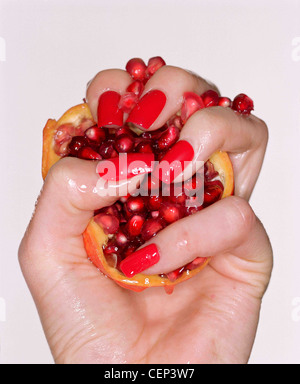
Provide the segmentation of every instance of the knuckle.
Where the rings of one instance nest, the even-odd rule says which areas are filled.
[[[253,229],[256,224],[257,220],[256,215],[247,201],[237,196],[233,196],[228,199],[231,199],[231,207],[229,220],[233,230],[237,232],[239,239],[245,239]]]

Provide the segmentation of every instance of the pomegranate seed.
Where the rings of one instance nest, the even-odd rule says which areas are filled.
[[[230,98],[226,97],[221,97],[220,96],[218,105],[227,108],[225,107],[230,107],[228,108],[232,107],[232,102]]]
[[[185,216],[189,216],[194,214],[202,210],[203,209],[203,205],[198,204],[194,203],[196,204],[193,206],[191,206],[185,207]],[[190,204],[189,202],[188,204]]]
[[[184,190],[186,195],[189,196],[193,196],[200,192],[203,188],[204,182],[202,175],[203,174],[196,174],[190,179],[184,182]]]
[[[219,181],[212,181],[214,182],[209,182],[205,183],[204,196],[204,205],[207,206],[212,204],[218,201],[221,197],[223,193],[224,188],[221,182]]]
[[[148,241],[151,238],[157,235],[157,233],[163,229],[164,227],[163,223],[162,223],[161,219],[154,219],[153,218],[146,220],[146,221],[143,226],[141,234],[142,238],[144,241]]]
[[[205,107],[209,107],[218,106],[219,100],[219,96],[216,92],[212,90],[209,90],[207,91],[201,95],[201,97],[204,103]]]
[[[85,137],[91,141],[92,141],[98,144],[102,143],[106,138],[106,135],[105,130],[96,126],[95,127],[89,128],[85,133]]]
[[[163,200],[162,196],[150,196],[147,203],[148,207],[151,211],[155,211],[159,210],[163,201]]]
[[[116,204],[113,205],[108,207],[105,207],[100,210],[96,212],[96,215],[102,213],[108,214],[117,217],[119,220],[120,218],[119,211]]]
[[[132,136],[133,134],[133,132],[126,126],[124,126],[119,128],[115,131],[114,135],[114,139],[119,137],[120,136],[125,134],[126,135]]]
[[[128,244],[129,240],[125,233],[120,229],[116,234],[115,236],[115,240],[118,246],[123,247],[124,247]]]
[[[104,159],[108,159],[118,157],[118,153],[114,148],[114,142],[110,140],[106,142],[105,142],[100,146],[99,153]]]
[[[118,137],[115,142],[114,147],[119,153],[131,153],[134,147],[134,140],[131,135],[123,134]]]
[[[166,65],[165,61],[159,56],[155,57],[153,57],[149,59],[148,64],[146,71],[146,74],[148,78],[152,77],[157,70]]]
[[[129,212],[136,213],[140,213],[144,212],[145,208],[145,205],[143,197],[140,196],[134,197],[133,196],[129,198],[126,203],[126,207]]]
[[[199,267],[206,262],[207,259],[206,258],[198,257],[190,263],[185,266],[186,271],[187,270],[191,270],[190,271],[195,269]]]
[[[154,218],[158,218],[160,214],[159,211],[151,211],[151,217]]]
[[[144,90],[144,85],[141,81],[137,80],[135,81],[133,81],[128,87],[126,91],[132,93],[133,93],[139,98],[142,94]]]
[[[181,276],[185,269],[185,267],[181,267],[183,268],[180,268],[176,270],[171,272],[166,275],[171,282],[174,282],[175,281]]]
[[[137,80],[144,81],[146,76],[146,71],[147,67],[143,60],[139,58],[134,58],[130,60],[129,61],[126,66],[126,70],[131,76],[134,80]]]
[[[102,158],[100,154],[99,154],[91,148],[89,147],[84,147],[80,149],[78,153],[78,158],[82,159],[91,160],[102,160]]]
[[[170,148],[172,146],[178,141],[180,134],[179,128],[175,127],[177,126],[171,125],[173,126],[169,126],[167,130],[162,134],[157,143],[157,146],[159,150],[166,150]]]
[[[141,233],[142,228],[145,221],[145,219],[143,216],[137,215],[133,215],[129,220],[126,227],[127,230],[129,235],[133,238],[140,235]]]
[[[213,164],[209,161],[207,161],[204,166],[204,174],[205,180],[210,181],[212,180],[219,175],[217,171],[215,171]]]
[[[104,248],[103,250],[106,255],[114,254],[118,254],[120,251],[120,250],[117,244],[116,245],[114,238],[113,240],[109,240],[107,244]]]
[[[184,95],[184,100],[183,105],[181,111],[181,119],[183,124],[185,124],[188,119],[196,112],[201,109],[205,108],[202,98],[198,95],[194,93],[190,92],[186,92]]]
[[[245,115],[249,115],[254,108],[254,105],[253,100],[246,95],[244,94],[238,94],[240,95],[236,96],[234,100],[233,99],[232,109],[240,113]]]
[[[162,218],[169,224],[173,223],[173,222],[177,221],[183,217],[183,213],[182,206],[165,202],[161,207],[159,211]]]
[[[124,94],[121,97],[119,104],[119,109],[126,113],[130,113],[131,111],[136,105],[138,101],[138,96],[134,93],[132,92],[128,92]]]
[[[149,142],[140,142],[135,149],[135,152],[142,153],[153,153],[152,145],[151,141],[147,141]]]
[[[105,233],[108,234],[115,234],[119,229],[119,221],[117,217],[108,214],[102,213],[101,213],[94,217],[94,221],[100,226],[101,226]]]
[[[81,136],[76,136],[72,138],[72,140],[69,145],[70,154],[74,156],[77,156],[80,149],[81,149],[89,145],[89,143],[87,139],[85,137]]]

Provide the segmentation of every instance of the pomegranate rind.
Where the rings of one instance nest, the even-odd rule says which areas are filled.
[[[43,179],[45,179],[51,167],[63,157],[56,154],[54,148],[54,137],[60,126],[67,124],[71,124],[76,127],[80,125],[83,120],[89,120],[93,121],[93,117],[87,104],[83,103],[75,106],[66,111],[61,118],[57,121],[53,119],[49,119],[46,124],[43,130],[43,147],[42,170],[42,175]]]
[[[167,278],[162,277],[158,275],[153,275],[137,274],[132,278],[128,278],[117,269],[112,267],[107,262],[103,250],[103,245],[107,245],[108,237],[97,223],[92,219],[89,224],[83,235],[84,244],[89,258],[94,265],[104,274],[113,280],[121,286],[128,289],[138,292],[150,287],[157,287],[174,286],[191,278],[202,270],[209,262],[211,258],[208,258],[197,268],[191,271],[185,271],[176,281],[172,282]]]
[[[191,278],[200,272],[209,262],[211,258],[208,258],[197,268],[191,271],[185,271],[180,275],[176,281],[171,281],[166,277],[162,277],[158,275],[150,275],[138,274],[132,278],[128,278],[115,268],[111,267],[107,262],[103,252],[103,247],[108,241],[108,237],[97,223],[92,219],[88,225],[83,235],[83,239],[88,258],[102,273],[110,278],[122,287],[137,292],[139,292],[150,287],[164,287],[168,290],[172,290],[172,287],[185,281]],[[80,125],[83,120],[93,120],[89,107],[84,103],[71,108],[57,121],[49,118],[43,131],[43,150],[42,171],[43,179],[45,179],[51,167],[63,157],[56,154],[54,148],[54,137],[60,126],[64,124],[71,124],[76,127]],[[230,158],[226,152],[218,151],[209,159],[218,173],[224,187],[222,198],[228,197],[234,193],[234,177],[232,164]]]

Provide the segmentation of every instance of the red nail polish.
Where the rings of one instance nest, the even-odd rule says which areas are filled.
[[[169,183],[173,182],[175,178],[181,174],[184,170],[188,163],[192,161],[194,157],[194,152],[193,148],[190,143],[184,140],[180,140],[175,144],[169,152],[164,156],[160,162],[160,166],[154,171],[154,176],[155,176],[165,183]]]
[[[119,181],[129,179],[133,177],[153,172],[155,158],[153,153],[131,153],[129,154],[120,154],[119,157],[113,158],[109,160],[104,160],[99,162],[97,166],[97,172],[104,180],[111,181]]]
[[[119,109],[119,103],[121,98],[120,94],[114,91],[107,91],[102,94],[99,99],[98,110],[98,127],[119,127],[123,125],[123,111]]]
[[[158,263],[160,259],[160,257],[157,246],[155,244],[151,244],[137,251],[126,258],[120,263],[120,267],[125,276],[129,278],[133,277],[137,274],[142,272],[154,265]]]
[[[127,120],[129,122],[139,126],[145,129],[149,129],[156,120],[162,111],[166,103],[166,97],[164,93],[158,90],[152,90],[143,96],[135,107],[131,112]]]

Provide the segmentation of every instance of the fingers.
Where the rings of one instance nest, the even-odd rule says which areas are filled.
[[[98,115],[97,113],[99,101],[100,96],[107,91],[112,91],[116,92],[121,95],[125,93],[127,88],[132,82],[132,78],[126,71],[117,69],[110,69],[99,72],[95,77],[88,85],[86,96],[87,101],[91,111],[93,117],[96,122],[98,122]]]
[[[134,254],[131,255],[122,262],[121,267],[124,273],[129,276],[133,274],[138,270],[138,274],[145,267],[143,273],[148,274],[159,274],[168,273],[177,269],[193,261],[198,257],[205,258],[233,252],[242,259],[252,261],[263,261],[256,259],[263,254],[259,252],[264,249],[268,240],[264,231],[251,208],[245,200],[235,197],[229,197],[213,205],[198,213],[181,220],[173,224],[166,228]],[[152,260],[154,265],[149,265]]]
[[[268,132],[266,124],[255,116],[251,115],[248,117],[242,116],[229,108],[217,107],[211,107],[199,111],[192,115],[183,128],[180,135],[180,139],[162,160],[171,163],[178,160],[182,166],[178,171],[173,171],[173,182],[181,174],[183,169],[189,167],[196,169],[195,162],[206,162],[213,153],[220,150],[230,153],[234,168],[238,177],[236,180],[236,194],[243,197],[248,197],[254,186],[261,167],[268,139]],[[161,174],[160,178],[163,182],[169,180],[170,173]]]
[[[102,109],[101,118],[103,125],[120,125],[125,121],[132,123],[144,130],[155,130],[161,127],[180,110],[183,100],[183,96],[185,92],[194,92],[201,94],[207,90],[215,88],[203,79],[195,75],[180,68],[169,66],[164,66],[157,71],[147,83],[143,93],[137,105],[129,115],[123,114],[118,110],[118,96],[123,95],[132,81],[132,79],[126,71],[116,69],[103,71],[97,74],[95,78],[89,83],[86,97],[94,119],[98,122],[98,111],[99,99],[103,105],[99,107]],[[107,94],[107,91],[113,91],[113,94]],[[103,100],[99,98],[103,95]]]
[[[183,96],[185,92],[193,92],[201,94],[207,90],[212,88],[205,80],[182,69],[177,67],[165,66],[158,70],[155,74],[147,83],[143,94],[139,102],[130,114],[127,121],[134,124],[144,130],[155,130],[162,127],[166,122],[178,112],[181,108],[183,100]]]

